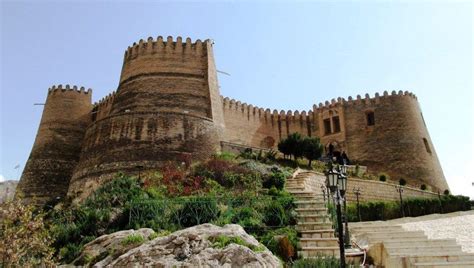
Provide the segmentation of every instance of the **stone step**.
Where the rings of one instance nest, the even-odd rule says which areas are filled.
[[[456,262],[432,262],[416,263],[413,265],[414,267],[427,268],[440,268],[447,267],[466,268],[470,268],[474,267],[474,261],[460,261]]]
[[[437,252],[427,252],[421,253],[417,252],[413,252],[409,254],[392,254],[386,258],[384,263],[385,267],[405,267],[409,264],[414,265],[415,263],[430,262],[449,262],[470,261],[474,261],[474,254],[472,254],[461,252],[462,253],[445,252],[441,253]]]
[[[454,252],[458,253],[463,251],[460,245],[438,246],[417,246],[414,242],[412,246],[390,247],[386,247],[384,242],[385,251],[386,250],[389,255],[396,254],[401,254],[417,252],[425,253],[426,252]]]
[[[322,194],[320,195],[316,195],[317,194],[313,195],[302,195],[304,196],[292,195],[294,196],[296,200],[301,201],[308,201],[315,200],[322,201],[327,204],[327,199],[324,198]]]
[[[384,243],[388,241],[393,242],[416,242],[422,240],[429,240],[425,237],[420,237],[422,236],[418,237],[366,237],[362,239],[368,239],[369,244]],[[360,235],[358,238],[360,239]]]
[[[312,196],[317,197],[321,196],[322,199],[322,191],[321,193],[310,191],[304,190],[290,191],[286,190],[289,192],[295,196],[295,197],[308,196]]]
[[[303,191],[305,190],[305,186],[285,186],[286,191],[290,192],[299,191]]]
[[[298,201],[294,201],[294,202],[298,209],[299,208],[311,208],[315,207],[320,208],[325,207],[325,202],[317,200],[312,200],[306,201],[308,200],[302,201],[296,200]]]
[[[304,238],[334,238],[334,230],[331,228],[326,228],[328,229],[309,230],[304,230],[300,231],[301,237]]]
[[[383,242],[385,248],[396,247],[409,247],[413,245],[420,246],[443,246],[458,245],[456,241],[457,240],[449,239],[437,239],[433,240],[425,239],[419,239],[421,240],[409,241],[384,241],[384,244]]]
[[[349,230],[354,233],[363,233],[378,232],[382,231],[386,232],[390,231],[396,231],[400,232],[405,230],[400,226],[384,226],[364,227],[351,227],[349,223]]]
[[[297,223],[296,228],[297,231],[313,230],[330,229],[332,228],[332,224],[330,221],[326,223],[316,222],[302,222]]]
[[[318,208],[296,208],[295,210],[299,217],[300,216],[313,215],[317,214],[320,215],[325,215],[329,213],[325,207],[320,207]]]
[[[330,222],[331,220],[328,213],[324,214],[315,214],[301,215],[297,215],[298,221],[305,222]]]
[[[339,257],[339,248],[338,246],[336,247],[304,247],[299,251],[298,252],[298,256],[301,258],[306,258],[322,256],[332,256]]]
[[[370,239],[368,240],[377,239],[381,239],[384,241],[389,241],[393,239],[398,240],[401,238],[426,238],[426,236],[423,231],[407,231],[393,232],[389,230],[386,232],[382,231],[374,232],[367,232],[360,235],[362,237],[367,237]]]
[[[337,238],[300,238],[300,247],[338,247],[338,242]]]

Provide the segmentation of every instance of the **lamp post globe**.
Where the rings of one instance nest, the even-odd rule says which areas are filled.
[[[336,191],[336,190],[338,186],[338,180],[339,174],[335,171],[331,169],[327,172],[326,176],[327,176],[328,185],[332,192]]]

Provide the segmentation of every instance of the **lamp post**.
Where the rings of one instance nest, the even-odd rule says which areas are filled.
[[[341,184],[339,187],[339,173],[331,168],[326,172],[327,182],[331,192],[334,194],[335,201],[338,226],[339,250],[340,248],[340,263],[342,268],[345,268],[345,254],[343,234],[343,230],[341,214],[341,204],[342,198],[340,189],[345,191],[345,182],[342,178],[340,182]]]
[[[357,207],[358,217],[359,222],[361,222],[361,215],[360,210],[359,197],[361,193],[360,188],[355,189],[354,187],[353,192],[356,196]]]
[[[400,204],[400,209],[402,217],[405,217],[405,215],[403,207],[403,198],[402,200],[403,186],[401,185],[397,185],[396,187],[398,194],[399,192]]]
[[[344,165],[339,166],[339,173],[338,184],[343,202],[344,218],[344,236],[345,248],[351,248],[350,240],[350,236],[348,226],[347,207],[345,195],[347,187],[347,167],[344,163]]]

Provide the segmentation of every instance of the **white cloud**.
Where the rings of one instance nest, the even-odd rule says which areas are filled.
[[[2,175],[0,173],[0,182],[6,181],[6,178]]]

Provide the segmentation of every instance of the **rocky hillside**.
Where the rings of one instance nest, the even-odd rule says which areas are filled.
[[[15,190],[17,186],[18,182],[19,181],[9,180],[8,181],[0,182],[0,204],[3,203],[8,200],[12,199],[15,193]]]
[[[81,254],[72,264],[102,267],[130,267],[141,266],[164,267],[283,267],[278,258],[252,236],[247,234],[241,226],[235,224],[231,224],[221,227],[210,224],[202,224],[178,231],[161,237],[151,229],[145,228],[137,230],[122,231],[102,236],[86,244]]]

